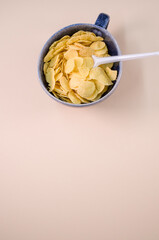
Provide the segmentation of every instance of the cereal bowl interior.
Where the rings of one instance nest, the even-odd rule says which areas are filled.
[[[108,31],[102,27],[92,24],[75,24],[64,28],[59,31],[50,37],[50,38],[46,43],[43,48],[40,55],[38,66],[38,73],[41,85],[45,91],[50,97],[59,102],[70,106],[78,106],[76,107],[87,106],[92,105],[105,99],[114,91],[118,84],[120,80],[122,70],[122,66],[121,62],[119,63],[114,63],[112,69],[117,71],[117,76],[116,81],[113,81],[113,84],[109,86],[108,87],[107,91],[101,96],[101,98],[95,101],[77,104],[69,103],[71,102],[66,102],[61,99],[56,98],[52,92],[49,92],[48,85],[43,71],[44,63],[44,59],[47,54],[52,43],[60,39],[66,35],[72,36],[75,33],[81,30],[95,33],[96,36],[98,36],[102,37],[108,48],[108,52],[111,56],[116,55],[120,55],[120,50],[116,42],[116,41]]]

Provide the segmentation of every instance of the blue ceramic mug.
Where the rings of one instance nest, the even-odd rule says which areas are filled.
[[[43,64],[44,64],[43,60],[48,51],[51,44],[66,35],[71,35],[80,30],[88,31],[93,32],[97,35],[103,37],[104,40],[108,48],[108,53],[113,56],[114,55],[120,55],[121,53],[118,45],[116,41],[112,35],[106,30],[108,26],[110,18],[107,14],[101,13],[100,13],[95,23],[96,24],[92,24],[82,23],[70,25],[60,30],[51,36],[45,44],[41,51],[38,63],[38,74],[41,85],[46,93],[53,99],[57,101],[66,105],[77,107],[89,106],[99,102],[105,99],[112,94],[112,93],[116,88],[120,80],[122,72],[122,62],[116,63],[115,62],[112,69],[117,70],[118,74],[117,79],[114,83],[113,85],[109,86],[109,87],[106,93],[104,93],[102,97],[98,100],[97,101],[84,104],[72,104],[61,100],[56,98],[52,93],[48,91],[48,85],[45,79],[45,77],[43,71]]]

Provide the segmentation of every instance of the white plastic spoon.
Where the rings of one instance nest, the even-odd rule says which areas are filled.
[[[103,57],[97,57],[93,55],[92,56],[92,57],[94,61],[94,66],[92,67],[96,67],[102,64],[112,63],[117,62],[130,60],[142,58],[150,56],[156,56],[158,55],[159,57],[159,52],[154,52],[150,53],[146,53],[138,54],[122,55],[117,56]]]

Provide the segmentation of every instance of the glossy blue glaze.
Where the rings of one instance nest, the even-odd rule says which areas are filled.
[[[95,23],[95,25],[102,27],[106,29],[107,29],[110,19],[109,15],[102,13],[100,13]]]
[[[121,62],[117,63],[114,63],[113,69],[118,71],[118,75],[117,79],[111,87],[110,85],[106,93],[104,93],[102,97],[98,100],[97,101],[85,104],[73,104],[65,102],[56,98],[53,94],[48,91],[48,85],[45,79],[45,77],[43,71],[43,60],[48,51],[50,46],[54,41],[58,40],[64,36],[67,35],[71,35],[80,30],[89,31],[93,32],[97,35],[103,37],[104,40],[108,47],[108,51],[110,55],[120,55],[121,53],[117,43],[113,36],[105,29],[108,25],[109,21],[109,16],[103,13],[100,13],[98,17],[95,23],[96,24],[81,23],[70,25],[66,27],[63,28],[51,36],[45,44],[41,51],[38,63],[38,74],[41,85],[46,93],[52,98],[58,102],[62,103],[69,106],[77,107],[90,106],[103,100],[110,96],[117,86],[120,80],[122,72],[122,64]]]

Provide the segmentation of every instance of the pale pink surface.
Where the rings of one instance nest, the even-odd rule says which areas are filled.
[[[88,108],[71,108],[57,103],[47,96],[39,84],[37,73],[37,62],[40,51],[46,40],[55,32],[61,28],[72,23],[85,22],[94,23],[97,16],[100,12],[105,12],[111,15],[109,30],[116,38],[123,54],[142,52],[159,51],[158,43],[159,37],[158,27],[159,17],[158,12],[159,4],[158,0],[144,1],[128,1],[124,0],[118,1],[86,1],[82,0],[79,4],[72,0],[64,1],[2,1],[0,11],[0,25],[1,29],[0,46],[1,83],[0,92],[1,131],[0,146],[0,240],[129,240],[159,240],[159,152],[158,148],[159,136],[159,79],[158,68],[159,58],[156,57],[124,63],[123,74],[120,84],[114,94],[105,101]]]

